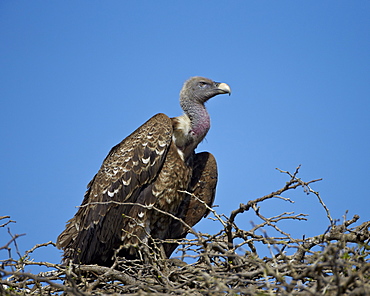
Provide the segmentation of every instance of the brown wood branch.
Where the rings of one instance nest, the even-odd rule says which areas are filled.
[[[294,254],[293,259],[299,261],[303,260],[303,258],[306,252],[312,249],[312,248],[325,242],[330,242],[335,240],[340,241],[342,240],[346,242],[355,243],[364,243],[365,241],[370,239],[370,234],[368,230],[370,226],[370,221],[366,221],[352,230],[348,234],[348,229],[343,225],[335,226],[331,228],[328,232],[322,235],[314,237],[306,238],[302,244],[300,249]],[[352,219],[353,223],[358,220],[359,216],[357,215]]]
[[[9,276],[16,277],[24,279],[23,280],[28,278],[33,280],[39,283],[46,283],[53,287],[66,292],[72,293],[72,295],[78,295],[85,296],[86,294],[80,291],[55,282],[47,278],[38,276],[28,272],[24,272],[18,271],[10,272],[0,268],[0,273],[4,276]],[[3,284],[8,286],[19,287],[19,284],[9,281],[1,281],[2,283]]]
[[[10,287],[7,291],[16,291],[26,296],[29,292],[48,295],[57,295],[63,292],[70,295],[101,295],[106,294],[119,295],[216,295],[235,294],[254,295],[258,294],[281,295],[351,295],[355,292],[361,295],[370,294],[370,262],[369,233],[370,221],[364,222],[357,226],[351,227],[360,220],[357,215],[336,225],[331,224],[324,234],[308,238],[298,239],[290,235],[288,230],[280,226],[279,222],[286,219],[295,220],[306,219],[304,215],[286,212],[267,218],[263,214],[263,201],[273,197],[292,202],[278,194],[301,186],[309,193],[313,193],[307,186],[313,182],[304,182],[298,178],[298,167],[294,173],[287,173],[291,179],[280,189],[269,194],[240,206],[234,211],[229,219],[221,213],[217,217],[229,223],[215,234],[199,233],[193,238],[184,239],[180,242],[183,261],[177,259],[157,260],[154,253],[149,265],[137,260],[117,259],[112,268],[93,265],[73,265],[65,266],[43,262],[34,262],[30,257],[33,251],[43,246],[55,245],[51,242],[36,245],[17,261],[13,259],[0,262],[7,274],[0,269],[0,294],[4,294],[5,288]],[[263,222],[248,229],[236,219],[237,215],[252,208],[255,214]],[[52,270],[28,277],[27,273],[20,272],[17,268],[26,270],[34,265],[38,265]],[[260,245],[271,251],[271,255],[262,258],[259,254]],[[279,233],[273,237],[267,232],[272,225]],[[235,244],[230,248],[229,234]],[[251,251],[240,250],[247,245]],[[228,233],[225,227],[231,227]],[[262,235],[255,233],[261,231]]]
[[[0,229],[2,227],[4,227],[10,223],[16,223],[16,221],[12,220],[10,220],[0,225]],[[6,219],[10,219],[10,216],[0,216],[0,220]]]
[[[287,173],[291,176],[291,180],[287,182],[285,186],[280,189],[257,199],[248,201],[248,204],[240,204],[238,209],[232,211],[228,220],[227,221],[227,226],[224,228],[228,238],[229,248],[232,248],[233,244],[232,229],[233,228],[236,216],[247,211],[251,208],[255,209],[256,213],[258,213],[258,208],[256,208],[256,205],[261,202],[281,195],[283,193],[289,190],[295,189],[300,186],[307,186],[312,183],[323,180],[319,179],[312,180],[308,182],[304,182],[297,178],[296,176],[300,167],[299,165],[293,175],[288,172],[280,170],[279,171]]]
[[[22,234],[15,234],[15,235],[11,237],[10,241],[3,246],[1,248],[0,246],[0,250],[6,249],[9,250],[9,245],[14,242],[16,241],[16,239],[27,234],[24,233]]]

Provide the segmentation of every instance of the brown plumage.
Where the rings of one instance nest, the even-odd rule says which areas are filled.
[[[186,81],[180,93],[180,104],[185,113],[180,117],[170,118],[163,114],[155,115],[120,143],[111,149],[98,172],[90,183],[81,206],[74,217],[68,221],[66,228],[58,237],[57,246],[64,249],[64,261],[78,263],[107,265],[111,264],[116,250],[120,250],[118,255],[136,259],[141,246],[150,243],[150,239],[175,239],[185,237],[188,231],[180,222],[161,212],[166,212],[182,219],[192,227],[209,212],[203,204],[182,191],[191,192],[211,207],[214,199],[217,180],[217,167],[214,157],[206,152],[195,154],[194,150],[208,132],[210,125],[210,118],[203,104],[209,99],[218,94],[230,93],[230,87],[224,83],[217,83],[203,77],[193,77]],[[164,244],[165,254],[169,257],[176,247],[176,244]]]

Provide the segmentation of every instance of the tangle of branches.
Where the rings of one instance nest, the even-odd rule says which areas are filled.
[[[345,219],[340,223],[332,218],[319,193],[313,190],[310,186],[321,179],[305,182],[298,177],[299,166],[294,173],[278,170],[288,176],[288,180],[282,188],[264,196],[242,204],[228,215],[218,213],[210,208],[212,219],[220,225],[218,233],[213,234],[191,231],[191,237],[180,241],[174,241],[179,245],[177,254],[181,254],[178,259],[162,259],[156,249],[156,242],[148,248],[143,248],[143,252],[151,252],[146,257],[152,260],[129,260],[117,257],[112,267],[70,264],[66,266],[45,262],[35,262],[32,258],[32,254],[36,249],[55,244],[51,242],[37,245],[23,255],[19,253],[16,241],[21,234],[15,236],[8,230],[11,239],[0,250],[1,255],[6,254],[7,259],[0,260],[0,295],[127,295],[309,295],[370,295],[370,235],[369,231],[370,221],[358,225],[359,216],[355,215],[349,220]],[[301,187],[305,193],[315,197],[323,208],[328,219],[328,227],[325,233],[312,237],[295,238],[281,228],[279,222],[285,220],[307,220],[307,215],[287,212],[271,217],[265,217],[260,211],[264,201],[274,198],[289,202],[294,201],[284,196],[285,192]],[[254,212],[259,222],[248,227],[238,225],[237,218],[247,211]],[[0,228],[5,229],[12,221],[9,216],[0,216]],[[37,274],[26,271],[35,265],[46,267],[47,271]],[[270,255],[262,257],[259,250],[263,245]],[[12,259],[12,247],[17,253],[18,259]],[[277,235],[271,237],[267,230],[272,228]],[[163,243],[175,243],[172,241],[160,242]]]

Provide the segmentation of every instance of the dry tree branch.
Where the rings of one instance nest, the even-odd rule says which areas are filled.
[[[166,215],[177,221],[181,222],[186,228],[191,233],[196,236],[198,236],[197,232],[195,232],[192,228],[192,227],[187,224],[181,219],[168,212],[162,210],[154,206],[150,205],[150,206],[138,203],[123,202],[111,201],[107,201],[103,202],[90,202],[80,206],[78,207],[88,207],[88,206],[100,204],[101,205],[113,204],[120,205],[139,206],[146,209],[153,210],[154,210],[164,215]],[[131,218],[132,217],[126,216],[127,218]]]
[[[69,295],[157,295],[281,295],[370,295],[370,221],[366,221],[357,226],[352,226],[360,220],[356,214],[348,221],[345,217],[342,223],[334,222],[319,193],[310,186],[321,179],[305,182],[298,177],[299,166],[293,173],[279,170],[289,176],[289,181],[282,188],[264,196],[247,202],[231,212],[230,217],[217,213],[214,209],[207,207],[214,215],[214,220],[221,222],[221,228],[214,234],[194,232],[195,238],[182,240],[178,242],[184,260],[170,259],[165,260],[157,254],[157,240],[153,246],[146,246],[150,261],[133,260],[117,257],[112,267],[71,264],[66,266],[44,262],[35,262],[29,258],[34,251],[42,246],[55,245],[51,242],[36,245],[18,260],[11,259],[3,261],[0,271],[0,294],[11,295],[31,295],[36,294],[57,295],[62,292]],[[282,194],[299,187],[306,193],[314,193],[325,210],[330,223],[327,231],[323,234],[312,237],[295,238],[279,223],[284,220],[307,220],[306,215],[286,212],[270,217],[262,215],[260,209],[268,199],[277,198],[283,201],[294,202]],[[260,224],[251,223],[249,230],[245,225],[238,225],[237,216],[252,209]],[[53,270],[36,275],[22,271],[33,265],[39,265]],[[262,258],[258,254],[259,244],[265,245],[271,254]],[[269,235],[270,226],[278,232],[276,237]],[[179,218],[155,208],[151,208],[175,219]],[[241,252],[241,248],[250,249]]]
[[[318,179],[307,182],[303,182],[303,181],[296,177],[301,166],[298,166],[294,174],[291,174],[288,172],[277,169],[281,172],[286,172],[291,178],[284,187],[280,189],[262,197],[258,198],[254,200],[250,200],[247,204],[240,204],[239,208],[231,212],[230,218],[228,220],[227,225],[225,228],[228,239],[228,244],[231,249],[233,245],[232,230],[236,216],[247,211],[251,208],[258,214],[259,211],[257,207],[257,204],[269,199],[276,197],[281,199],[281,194],[289,190],[295,189],[300,186],[306,188],[312,183],[322,180],[323,179]],[[290,199],[282,199],[287,201],[292,202]]]
[[[0,227],[4,227],[10,223],[14,223],[17,221],[12,220],[10,220],[0,225]],[[9,217],[11,216],[0,216],[0,220],[7,219],[11,218]]]
[[[276,169],[282,173],[286,173],[287,174],[293,179],[297,180],[305,190],[305,191],[307,194],[312,193],[317,196],[318,199],[320,204],[321,204],[326,212],[328,218],[330,222],[330,225],[334,225],[334,221],[331,216],[329,210],[323,201],[319,193],[319,192],[312,190],[312,189],[309,185],[309,184],[315,182],[323,180],[321,179],[313,180],[309,182],[303,182],[300,178],[296,178],[296,176],[301,166],[300,164],[293,175],[287,171],[284,171],[277,168]]]
[[[197,197],[197,196],[192,193],[185,191],[180,190],[178,191],[189,195],[205,206],[206,209],[210,211],[221,224],[222,224],[225,228],[227,224],[225,222],[221,217],[222,216],[218,215],[216,211],[205,202]]]
[[[16,241],[16,239],[20,237],[26,235],[24,234],[16,234],[13,236],[12,234],[11,239],[11,240],[4,245],[5,246],[0,247],[0,250],[7,249],[5,250],[10,250],[9,245],[14,242]]]

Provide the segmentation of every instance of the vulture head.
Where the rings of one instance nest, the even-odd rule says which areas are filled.
[[[180,104],[185,114],[175,119],[175,127],[174,136],[176,144],[184,153],[185,157],[188,157],[197,146],[205,137],[210,127],[210,117],[204,105],[209,99],[217,95],[222,94],[231,93],[230,87],[225,83],[215,82],[207,78],[195,76],[189,79],[185,82],[180,93]]]
[[[182,89],[180,93],[180,101],[181,107],[187,107],[183,105],[194,103],[198,103],[203,104],[208,100],[213,97],[220,94],[227,94],[225,93],[231,94],[231,90],[229,86],[225,83],[215,82],[207,78],[201,77],[196,76],[189,79],[185,82]]]

